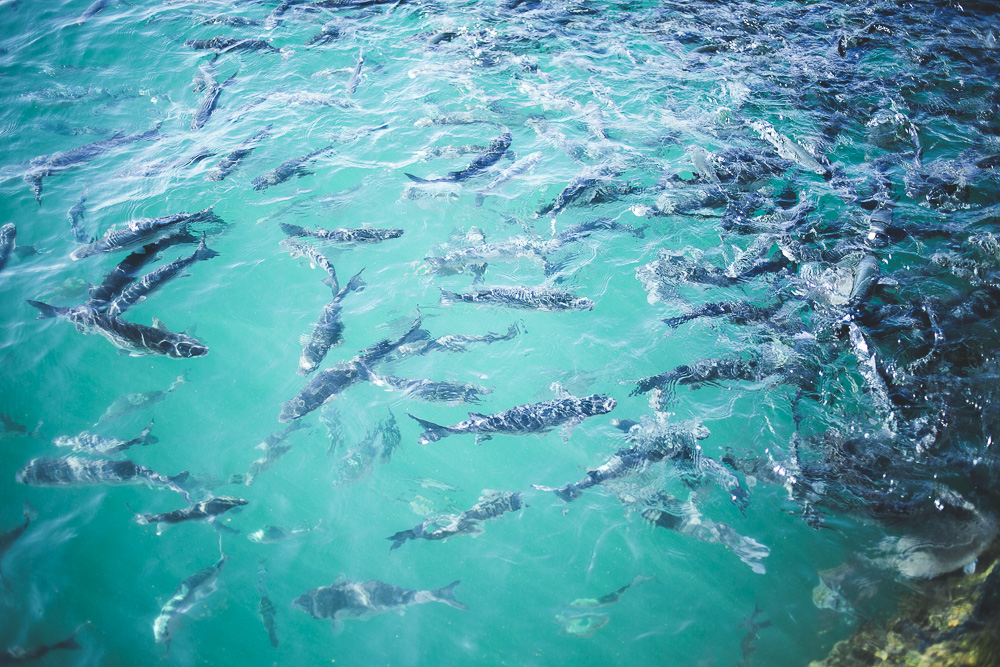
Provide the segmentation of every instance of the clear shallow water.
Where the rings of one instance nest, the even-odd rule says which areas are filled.
[[[168,663],[525,664],[802,664],[821,657],[862,620],[885,614],[908,581],[882,539],[915,534],[929,505],[951,488],[988,518],[996,497],[962,462],[973,461],[992,480],[992,381],[977,356],[995,343],[991,318],[947,330],[948,345],[970,340],[968,353],[951,350],[922,370],[891,376],[934,338],[921,319],[894,334],[877,325],[867,329],[894,387],[922,386],[928,404],[880,411],[865,362],[844,334],[820,334],[816,391],[793,405],[798,389],[779,381],[794,363],[754,382],[728,381],[694,391],[683,385],[662,412],[669,423],[701,422],[712,434],[701,442],[703,455],[792,460],[797,420],[802,461],[829,463],[830,428],[882,438],[889,430],[897,457],[945,480],[918,497],[913,521],[880,519],[857,481],[838,490],[836,468],[801,494],[738,471],[751,503],[742,512],[710,472],[661,463],[616,485],[596,486],[570,505],[532,486],[572,483],[628,444],[611,421],[654,415],[647,395],[631,395],[632,381],[703,359],[764,349],[812,360],[796,343],[854,311],[823,306],[826,293],[804,277],[847,267],[870,253],[894,282],[870,304],[926,304],[944,322],[947,301],[993,279],[994,256],[973,280],[941,270],[917,277],[907,271],[995,226],[996,167],[973,165],[996,152],[995,23],[982,8],[796,3],[712,5],[419,3],[356,8],[291,7],[276,27],[202,24],[210,16],[269,17],[273,4],[111,4],[79,25],[86,3],[3,4],[3,220],[17,223],[17,243],[38,253],[12,257],[0,275],[2,412],[31,432],[2,436],[0,530],[19,524],[25,498],[39,515],[5,557],[0,646],[52,644],[80,625],[81,650],[47,655],[52,664],[137,664],[165,654],[151,632],[153,621],[180,581],[218,559],[218,534],[209,524],[180,524],[158,536],[129,511],[165,512],[185,505],[179,494],[142,487],[35,488],[14,483],[15,472],[35,457],[62,455],[51,439],[88,429],[128,440],[153,419],[157,445],[129,450],[128,457],[165,475],[189,470],[197,491],[246,498],[245,509],[222,516],[225,562],[215,591],[182,619],[165,658]],[[344,343],[328,353],[323,369],[404,331],[419,311],[431,336],[521,330],[512,340],[407,358],[378,367],[397,376],[478,384],[493,390],[478,406],[428,404],[361,382],[333,400],[344,434],[336,450],[317,410],[286,440],[292,449],[249,487],[226,483],[260,455],[256,444],[279,430],[279,408],[305,385],[295,372],[301,341],[330,297],[321,271],[282,250],[280,221],[310,227],[400,227],[403,238],[371,246],[322,247],[343,281],[363,268],[367,289],[343,299]],[[207,241],[219,253],[125,313],[126,320],[187,330],[212,349],[205,358],[126,357],[100,336],[82,336],[66,321],[38,320],[25,299],[75,305],[125,254],[69,260],[75,247],[66,213],[84,193],[89,236],[134,219],[213,207],[228,226]],[[469,244],[474,227],[494,242],[533,232],[545,239],[598,216],[646,229],[641,239],[623,231],[599,230],[551,255],[558,277],[532,259],[488,264],[486,285],[554,284],[595,301],[593,311],[539,312],[438,302],[441,288],[465,293],[473,274],[435,275],[424,258]],[[731,211],[755,191],[765,200],[748,215],[757,220],[787,187],[815,206],[794,241],[726,230],[725,202],[671,215],[670,207],[713,192],[711,178],[698,175],[697,146],[712,155],[740,146],[779,161],[779,148],[750,125],[763,119],[787,139],[781,171],[744,187],[720,184]],[[555,383],[576,396],[606,392],[619,402],[612,414],[587,419],[571,433],[497,437],[479,447],[462,434],[422,447],[411,414],[443,424],[553,398]],[[431,604],[346,623],[342,633],[290,606],[296,596],[342,577],[431,590],[461,579],[455,595],[469,611]],[[666,250],[724,269],[757,239],[796,258],[781,272],[726,286],[668,279],[663,300],[651,304],[636,273]],[[475,504],[483,488],[523,492],[526,508],[483,524],[484,534],[441,542],[411,541],[389,554],[386,538],[437,513],[459,513]],[[724,545],[647,524],[640,500],[658,491],[693,502],[700,516],[770,548],[757,574]],[[782,290],[801,330],[704,318],[670,329],[661,320],[700,304],[734,298],[764,304]],[[228,51],[213,62],[218,83],[235,73],[203,129],[189,129],[202,95],[191,82],[212,57],[183,43],[219,35],[266,39],[282,53]],[[40,206],[22,178],[32,159],[160,125],[161,138],[126,145],[44,179]],[[467,166],[481,149],[437,158],[429,150],[484,145],[505,130],[512,134],[511,155],[467,182],[416,187],[403,173],[438,177]],[[403,444],[358,481],[342,457],[392,412]],[[897,225],[908,232],[883,248],[867,242],[870,210],[863,205],[882,158]],[[593,612],[611,619],[587,638],[561,635],[557,616],[580,612],[569,603],[613,592],[639,575],[655,577]],[[617,168],[601,200],[590,191],[552,219],[532,216],[586,168]],[[936,446],[955,467],[913,455],[913,423],[955,409]],[[166,389],[182,373],[186,382],[150,408],[92,427],[108,406],[124,394]],[[257,192],[251,182],[266,170],[332,143],[305,175]],[[813,603],[821,572],[849,564],[843,613]],[[222,156],[271,123],[271,134],[222,182],[204,178]],[[280,643],[274,649],[257,614],[259,562],[265,561]],[[476,194],[501,169],[538,150],[540,162],[476,205]],[[283,542],[256,545],[246,536],[267,525],[314,526],[322,529]],[[909,185],[931,168],[962,184],[941,200]],[[952,399],[911,379],[948,374],[975,379]],[[744,621],[757,606],[770,623],[746,652]],[[332,21],[340,37],[310,48],[304,43]],[[820,508],[822,530],[802,521],[803,505]],[[356,91],[345,92],[360,52],[365,57]],[[193,245],[165,250],[164,262],[190,253]],[[914,233],[920,225],[950,230],[945,236]],[[966,404],[985,404],[985,418],[962,411]],[[948,543],[943,528],[929,542]]]

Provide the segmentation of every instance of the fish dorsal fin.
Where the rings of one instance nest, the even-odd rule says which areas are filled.
[[[152,317],[152,324],[153,328],[163,331],[168,331],[168,330],[164,323],[157,317]]]
[[[485,415],[480,413],[472,412],[468,412],[468,417],[471,419],[485,419],[488,417]]]
[[[550,390],[554,393],[557,399],[563,399],[571,397],[571,394],[563,387],[561,383],[557,382],[553,382],[550,386]]]

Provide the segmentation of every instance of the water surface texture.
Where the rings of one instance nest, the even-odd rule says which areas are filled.
[[[797,665],[820,659],[864,621],[883,619],[916,581],[973,568],[997,532],[997,308],[1000,304],[1000,80],[996,6],[986,2],[639,2],[367,0],[188,2],[6,0],[0,4],[0,199],[0,339],[0,568],[0,650],[48,651],[38,664],[650,665]]]

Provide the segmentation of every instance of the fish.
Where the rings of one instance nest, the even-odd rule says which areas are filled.
[[[757,617],[763,612],[755,603],[755,607],[751,615],[742,621],[741,627],[747,627],[747,632],[741,640],[741,660],[738,664],[738,667],[751,667],[751,656],[756,650],[756,641],[758,638],[758,632],[762,629],[766,629],[772,625],[771,621],[767,620],[758,622]]]
[[[184,45],[195,50],[212,50],[222,53],[233,51],[261,51],[277,53],[281,52],[267,41],[260,39],[244,39],[219,36],[210,38],[185,40]]]
[[[29,168],[22,179],[32,187],[37,205],[41,205],[42,179],[49,176],[89,162],[114,148],[143,140],[152,140],[157,139],[161,136],[158,123],[153,129],[129,135],[118,132],[111,137],[80,146],[65,152],[59,152],[46,156],[37,157],[30,162]]]
[[[247,536],[250,541],[257,543],[267,544],[303,536],[315,530],[319,530],[323,521],[321,518],[314,527],[296,528],[286,528],[278,526],[269,525],[262,529],[252,532]]]
[[[0,229],[0,271],[4,268],[9,258],[11,253],[14,248],[17,230],[15,223],[5,223]]]
[[[82,25],[87,19],[92,17],[104,9],[110,2],[110,0],[94,0],[80,16],[77,20],[77,25]]]
[[[398,357],[417,356],[433,352],[467,352],[466,346],[473,343],[491,344],[500,341],[511,340],[521,332],[521,327],[516,323],[512,323],[505,334],[490,332],[484,335],[471,335],[449,334],[433,339],[428,337],[410,342],[400,346],[394,355]]]
[[[547,255],[561,248],[561,243],[555,239],[545,240],[530,238],[522,236],[496,242],[487,242],[450,251],[441,256],[429,256],[424,258],[437,275],[446,275],[460,273],[471,267],[477,275],[482,275],[489,262],[512,262],[527,258],[544,262]]]
[[[146,299],[152,293],[164,284],[198,261],[202,261],[217,257],[220,253],[206,247],[204,237],[195,252],[185,258],[180,258],[145,275],[139,280],[130,284],[119,292],[107,305],[106,314],[110,317],[118,317],[130,307]]]
[[[292,607],[303,611],[318,619],[330,618],[335,630],[339,630],[341,622],[345,619],[365,618],[390,611],[402,612],[409,606],[434,602],[439,602],[461,610],[468,610],[467,606],[455,599],[453,590],[461,581],[457,580],[437,590],[410,590],[375,580],[357,582],[346,580],[329,586],[311,589],[298,597],[292,602]]]
[[[347,451],[337,462],[335,468],[336,476],[335,487],[356,482],[372,474],[376,463],[385,464],[389,462],[393,453],[401,444],[402,438],[394,415],[389,410],[389,416],[371,428],[363,439]]]
[[[438,382],[425,379],[408,379],[385,375],[379,375],[369,372],[369,380],[377,386],[386,387],[390,390],[403,392],[406,397],[435,402],[442,402],[449,405],[456,405],[463,402],[480,403],[479,395],[493,393],[490,389],[474,385],[449,382]]]
[[[497,286],[478,289],[470,293],[460,294],[441,288],[441,303],[462,302],[550,312],[564,310],[593,310],[594,302],[586,297],[577,297],[570,292],[542,286]]]
[[[251,463],[244,480],[245,486],[250,486],[258,475],[271,468],[278,459],[290,450],[292,446],[283,444],[291,432],[309,426],[304,423],[296,421],[286,427],[281,431],[270,434],[260,443],[255,447],[263,452],[262,456]]]
[[[408,540],[420,539],[431,540],[441,540],[457,535],[477,535],[483,532],[481,525],[483,521],[500,517],[506,513],[520,510],[523,505],[521,494],[484,490],[477,504],[462,513],[431,518],[410,529],[396,533],[388,538],[393,543],[390,547],[390,551],[400,547]]]
[[[464,180],[486,169],[496,163],[508,150],[512,142],[512,136],[510,132],[505,132],[492,140],[485,151],[479,155],[465,168],[457,171],[451,172],[445,177],[434,179],[424,179],[405,172],[404,173],[409,179],[417,183],[453,182]]]
[[[360,77],[364,61],[363,49],[359,54],[359,56],[356,65],[346,86],[346,93],[349,95],[353,94],[356,90],[360,82]]]
[[[207,122],[216,108],[217,102],[223,88],[233,82],[238,74],[234,73],[221,84],[211,77],[207,77],[205,93],[195,113],[191,123],[190,129],[194,131],[200,130]]]
[[[307,154],[287,160],[277,167],[253,179],[252,184],[254,189],[259,191],[283,182],[294,176],[303,176],[314,173],[305,168],[306,163],[323,154],[333,149],[333,143]]]
[[[769,122],[762,120],[750,121],[750,125],[761,138],[771,143],[782,158],[795,161],[805,169],[821,175],[828,180],[833,177],[833,172],[829,165],[823,165],[817,159],[798,143],[777,131]]]
[[[182,616],[193,608],[195,604],[217,590],[217,582],[220,572],[228,557],[222,550],[220,537],[220,558],[214,564],[204,567],[183,580],[176,588],[170,598],[163,606],[153,625],[154,638],[157,643],[169,643],[177,629]]]
[[[136,437],[126,441],[115,438],[101,436],[84,431],[75,436],[59,436],[53,440],[53,444],[58,447],[70,447],[77,452],[85,452],[103,454],[109,454],[121,452],[134,446],[145,446],[157,443],[159,439],[149,434],[154,424],[152,420]]]
[[[159,320],[154,318],[154,326],[140,325],[101,313],[95,309],[86,305],[71,307],[57,307],[28,299],[28,303],[40,311],[37,319],[61,317],[75,324],[79,332],[86,334],[100,334],[115,346],[132,356],[142,356],[148,354],[157,354],[179,359],[186,359],[204,356],[209,353],[209,348],[196,339],[183,333],[170,332]]]
[[[30,486],[79,486],[102,485],[124,485],[137,484],[168,489],[187,497],[188,491],[182,486],[189,477],[189,472],[185,471],[173,476],[166,476],[128,460],[88,459],[72,456],[58,458],[48,457],[37,457],[16,472],[15,481]]]
[[[260,597],[258,608],[258,615],[268,633],[269,640],[273,648],[278,648],[279,642],[277,635],[275,619],[276,615],[276,609],[268,594],[266,583],[267,569],[264,561],[260,561],[258,566],[257,591]]]
[[[17,526],[0,534],[0,581],[6,589],[10,590],[9,582],[6,579],[2,569],[2,561],[3,557],[11,548],[18,539],[26,532],[30,525],[37,515],[33,508],[32,509],[25,500],[23,516],[25,520],[23,524]]]
[[[531,169],[540,161],[543,154],[541,151],[537,151],[518,159],[509,167],[496,176],[491,182],[476,191],[476,195],[475,206],[481,206],[485,200],[485,197],[514,178]]]
[[[212,497],[194,504],[189,507],[164,513],[135,513],[134,521],[140,525],[156,524],[158,536],[169,526],[188,521],[205,520],[212,523],[220,515],[234,508],[247,505],[248,501],[243,499],[229,496]]]
[[[310,46],[326,44],[340,38],[340,33],[339,26],[337,21],[330,21],[322,26],[320,32],[314,35],[307,40],[306,45]]]
[[[329,229],[317,228],[313,230],[286,223],[279,223],[279,226],[288,237],[302,237],[306,236],[331,242],[344,243],[375,243],[400,237],[404,234],[404,229],[381,229],[364,227],[352,229],[345,228]]]
[[[78,650],[83,648],[75,638],[84,624],[78,627],[68,638],[49,645],[41,645],[28,649],[18,646],[12,646],[0,652],[0,665],[9,664],[16,664],[36,660],[55,650]]]
[[[0,413],[0,434],[8,434],[29,435],[28,430],[26,426],[17,422],[14,418],[9,415],[4,413]]]
[[[609,165],[602,165],[587,168],[576,177],[563,189],[552,203],[541,208],[534,214],[535,218],[546,216],[555,216],[561,212],[570,204],[588,191],[593,189],[619,175],[619,170]]]
[[[532,433],[544,433],[560,425],[570,429],[587,417],[605,414],[615,408],[617,401],[605,395],[594,394],[583,398],[570,396],[553,400],[519,406],[491,415],[486,415],[469,412],[469,419],[451,426],[444,426],[409,415],[425,429],[418,440],[419,444],[425,445],[453,434],[471,433],[476,435],[476,444],[491,439],[493,434],[518,435]]]
[[[368,378],[368,369],[405,343],[418,336],[424,335],[420,327],[421,320],[419,316],[410,329],[395,341],[384,340],[361,352],[351,359],[324,370],[313,376],[296,397],[283,404],[278,420],[285,423],[298,419],[321,406],[352,385]]]
[[[87,195],[83,194],[69,210],[67,214],[70,221],[70,225],[74,240],[80,244],[87,244],[93,241],[86,233],[81,224],[86,212],[85,203],[87,200]]]
[[[648,581],[655,581],[657,577],[643,575],[639,574],[631,582],[611,592],[594,599],[589,598],[577,599],[571,602],[569,606],[579,608],[594,608],[608,606],[617,603],[621,598],[624,592],[630,588],[639,585]]]
[[[206,173],[206,179],[212,181],[222,181],[236,168],[241,161],[250,155],[259,142],[270,134],[273,124],[269,124],[262,130],[242,142],[235,148],[220,160],[213,168]]]
[[[182,230],[153,243],[145,245],[140,249],[132,252],[110,272],[106,274],[100,285],[89,287],[89,293],[86,305],[99,310],[105,310],[109,302],[126,287],[134,281],[140,271],[149,263],[156,260],[160,251],[178,243],[198,242],[198,239],[188,232]]]
[[[95,427],[105,422],[119,419],[136,411],[144,409],[163,400],[170,393],[185,383],[185,375],[179,375],[166,390],[156,390],[148,392],[131,393],[117,398],[112,403],[105,411],[94,425]]]
[[[131,221],[123,228],[109,228],[103,236],[92,243],[79,247],[71,253],[70,258],[76,260],[104,253],[112,253],[126,250],[142,245],[152,244],[172,236],[179,231],[186,231],[189,224],[201,223],[223,224],[223,220],[213,213],[212,206],[192,214],[178,213],[152,218],[145,218]]]

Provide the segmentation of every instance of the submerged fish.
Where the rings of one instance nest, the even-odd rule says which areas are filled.
[[[490,389],[474,385],[449,382],[438,382],[427,379],[408,379],[384,375],[378,375],[373,372],[368,377],[374,385],[386,387],[390,390],[403,392],[404,396],[432,402],[440,402],[450,405],[456,405],[463,402],[474,403],[480,403],[479,395],[493,393]]]
[[[29,649],[25,649],[20,646],[13,646],[3,650],[0,654],[0,665],[9,664],[16,664],[36,660],[55,650],[78,650],[83,648],[75,639],[82,625],[67,638],[49,645],[40,645]]]
[[[256,147],[260,141],[269,135],[274,124],[269,124],[267,127],[242,142],[235,148],[218,162],[206,175],[206,179],[213,181],[222,181],[235,169],[242,160],[249,156]]]
[[[188,521],[203,520],[210,522],[214,521],[216,517],[234,508],[248,504],[246,500],[228,496],[220,496],[196,503],[186,508],[163,513],[135,513],[134,521],[141,525],[156,524],[158,536],[169,526]]]
[[[180,621],[182,615],[191,610],[197,602],[214,592],[217,588],[217,579],[222,568],[228,557],[222,550],[220,537],[220,559],[212,565],[203,568],[185,579],[178,585],[170,599],[163,606],[153,625],[154,638],[157,643],[169,642],[172,638]]]
[[[438,179],[424,179],[404,172],[407,177],[418,183],[428,183],[461,181],[493,165],[506,153],[512,142],[512,135],[508,131],[491,140],[485,152],[479,155],[466,167],[462,170],[451,172],[446,176]]]
[[[648,576],[639,574],[631,582],[611,592],[601,596],[595,599],[589,598],[576,599],[570,603],[570,607],[585,608],[593,608],[607,606],[617,603],[621,598],[624,592],[630,588],[646,582],[656,580],[656,576]]]
[[[0,229],[0,271],[4,268],[14,247],[17,231],[14,223],[5,223]]]
[[[128,460],[87,459],[73,456],[59,458],[47,457],[36,458],[17,471],[15,478],[17,482],[31,486],[72,486],[141,484],[153,487],[160,487],[174,491],[187,497],[188,493],[182,485],[189,477],[189,473],[185,471],[173,476],[165,476],[145,467]]]
[[[175,244],[188,242],[195,243],[199,240],[187,231],[180,231],[154,243],[145,245],[140,249],[132,252],[110,272],[106,274],[100,285],[90,287],[87,305],[100,310],[105,310],[111,300],[130,284],[134,281],[140,271],[149,263],[156,260],[159,252]]]
[[[362,68],[364,61],[364,56],[363,51],[361,51],[351,76],[346,86],[346,93],[349,95],[353,94],[356,90],[360,82]]]
[[[280,51],[264,39],[243,39],[218,36],[205,39],[191,39],[184,42],[185,46],[197,50],[212,50],[222,53],[233,51],[263,51],[276,53]]]
[[[221,84],[217,83],[213,77],[207,77],[205,94],[196,112],[189,128],[194,131],[200,130],[208,121],[215,109],[222,89],[234,81],[236,76],[236,72]]]
[[[255,447],[263,452],[262,456],[251,463],[244,481],[245,485],[250,486],[258,475],[272,467],[277,460],[291,449],[290,445],[283,444],[289,434],[298,429],[308,427],[306,423],[295,421],[281,431],[270,434],[260,443]]]
[[[18,539],[26,532],[32,521],[35,517],[35,513],[25,500],[24,519],[24,523],[2,533],[0,533],[0,582],[9,590],[10,586],[5,577],[2,567],[2,560],[4,556]]]
[[[323,520],[319,520],[315,526],[302,528],[286,528],[278,526],[269,525],[262,529],[252,532],[247,536],[250,541],[257,543],[267,544],[305,535],[315,530],[319,530]]]
[[[347,243],[355,242],[360,243],[375,243],[400,237],[405,232],[401,229],[380,229],[363,227],[352,229],[341,228],[329,230],[317,227],[315,231],[286,223],[279,223],[279,226],[286,235],[292,237],[308,236],[330,242]]]
[[[115,420],[159,402],[185,382],[185,376],[180,374],[166,390],[156,390],[148,392],[132,393],[116,398],[93,426],[97,426],[105,422]]]
[[[523,506],[521,494],[484,490],[479,503],[457,515],[447,515],[439,517],[433,517],[410,529],[396,533],[387,539],[393,541],[390,551],[402,546],[406,541],[414,539],[437,540],[445,539],[457,535],[477,535],[483,532],[481,525],[483,521],[500,517],[505,513],[519,510]]]
[[[253,189],[260,191],[283,182],[294,176],[303,176],[314,173],[305,168],[306,163],[333,149],[333,143],[308,154],[287,160],[274,169],[270,170],[252,180]]]
[[[442,303],[462,302],[546,311],[573,310],[593,310],[594,302],[586,297],[577,297],[569,292],[547,287],[525,286],[499,286],[479,289],[470,293],[460,294],[440,288],[442,293],[441,299]]]
[[[497,414],[485,415],[469,412],[469,419],[451,426],[442,426],[411,415],[425,430],[418,439],[419,443],[425,445],[452,434],[476,433],[476,444],[491,439],[493,434],[518,435],[532,433],[544,433],[558,426],[563,426],[569,429],[587,417],[609,413],[616,405],[616,401],[608,396],[594,394],[583,398],[571,396],[554,400],[518,406]]]
[[[213,207],[209,207],[193,214],[185,213],[172,214],[155,218],[147,218],[130,221],[125,228],[110,228],[101,238],[90,244],[79,247],[70,254],[71,259],[76,260],[103,253],[110,253],[122,251],[141,245],[155,243],[169,237],[182,230],[186,230],[188,225],[201,222],[222,223],[221,219],[211,211]]]
[[[136,437],[126,441],[115,438],[101,436],[84,431],[75,436],[60,436],[53,440],[53,444],[60,447],[72,447],[75,452],[88,452],[104,454],[117,453],[138,445],[144,446],[158,442],[158,438],[149,434],[153,425],[153,420]]]
[[[198,261],[202,261],[216,257],[220,254],[206,247],[204,237],[197,249],[189,257],[182,257],[147,274],[137,281],[122,289],[119,294],[109,301],[106,312],[111,317],[117,317],[130,307],[146,299],[153,292],[168,281],[175,277]]]
[[[476,206],[480,206],[484,201],[486,196],[517,176],[533,168],[540,160],[542,156],[542,151],[537,151],[519,159],[499,174],[488,184],[477,191],[476,198]]]
[[[277,635],[275,619],[276,615],[276,609],[269,597],[266,582],[267,571],[264,560],[258,564],[257,591],[260,597],[258,608],[258,615],[268,633],[269,640],[273,648],[278,648],[279,642]]]
[[[453,589],[461,582],[457,580],[438,590],[409,590],[374,580],[360,582],[346,581],[329,586],[312,589],[294,600],[291,605],[319,619],[330,618],[336,630],[343,619],[365,618],[389,611],[404,611],[408,606],[433,602],[439,602],[465,611],[469,608],[455,599]]]
[[[86,244],[92,241],[86,233],[81,224],[86,212],[85,203],[88,197],[84,193],[78,200],[69,210],[67,214],[70,221],[71,230],[75,241],[80,244]]]

